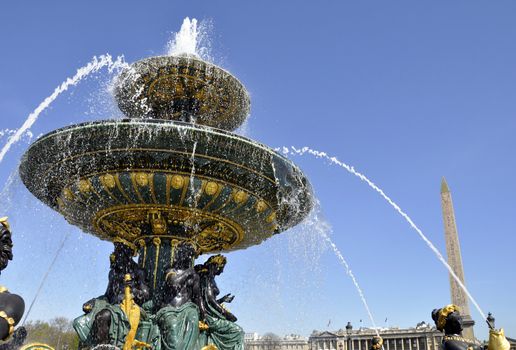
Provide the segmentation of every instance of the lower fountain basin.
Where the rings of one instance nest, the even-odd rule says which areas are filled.
[[[36,197],[60,213],[72,224],[105,240],[121,240],[134,244],[155,236],[189,240],[197,244],[201,253],[242,249],[259,243],[274,234],[285,230],[299,223],[309,212],[313,205],[312,191],[308,180],[293,163],[264,145],[222,130],[185,123],[149,119],[140,120],[132,119],[119,121],[102,121],[69,126],[44,135],[31,146],[22,159],[20,174],[25,185]]]

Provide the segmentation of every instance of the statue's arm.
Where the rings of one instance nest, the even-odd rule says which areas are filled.
[[[231,303],[233,301],[234,297],[234,296],[230,294],[226,294],[221,298],[216,301],[220,304],[225,303]]]
[[[233,314],[224,308],[222,306],[218,301],[215,294],[216,286],[213,281],[212,283],[207,283],[209,284],[207,290],[207,299],[211,306],[217,310],[220,313],[225,316],[226,319],[230,321],[235,322],[237,319]]]

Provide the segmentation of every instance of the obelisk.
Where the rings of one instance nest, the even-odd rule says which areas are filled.
[[[460,247],[451,194],[448,186],[444,177],[441,184],[441,198],[445,235],[446,247],[448,263],[463,285],[465,284],[464,274]],[[460,312],[463,317],[464,324],[463,337],[475,341],[473,329],[474,322],[470,315],[468,300],[466,294],[455,280],[450,273],[451,302],[460,307]]]

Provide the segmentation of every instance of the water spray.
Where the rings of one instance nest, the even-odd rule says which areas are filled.
[[[291,154],[300,155],[309,154],[319,158],[327,159],[332,164],[340,166],[366,183],[370,187],[380,194],[409,224],[418,234],[433,252],[439,260],[446,268],[452,277],[466,294],[482,317],[482,319],[487,320],[486,316],[476,301],[462,282],[458,277],[440,252],[430,240],[426,237],[422,231],[404,211],[389,197],[382,190],[363,174],[355,170],[355,168],[339,160],[335,157],[331,157],[327,153],[313,150],[308,147],[304,147],[299,149],[292,146],[291,148],[283,147],[280,151],[286,155]]]
[[[75,86],[84,78],[90,74],[96,72],[107,65],[109,72],[111,72],[116,69],[118,70],[127,66],[128,66],[124,61],[124,57],[119,55],[114,62],[110,54],[98,56],[94,56],[92,60],[86,65],[78,69],[74,76],[65,80],[62,84],[57,87],[51,95],[44,99],[36,109],[32,112],[29,115],[21,127],[14,132],[10,132],[10,136],[4,146],[0,151],[0,163],[1,163],[6,154],[13,145],[19,141],[22,137],[32,126],[37,120],[40,114],[49,107],[54,100],[62,93],[66,91],[71,86]]]

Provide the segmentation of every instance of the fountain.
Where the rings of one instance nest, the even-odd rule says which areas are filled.
[[[243,331],[234,323],[237,319],[222,305],[233,300],[229,294],[217,300],[215,277],[222,272],[227,259],[221,255],[212,256],[205,264],[194,266],[195,258],[202,254],[226,252],[250,247],[301,222],[311,210],[313,203],[311,186],[300,170],[290,161],[266,146],[231,132],[244,122],[250,111],[250,98],[244,86],[228,72],[190,53],[171,56],[152,57],[136,62],[120,74],[115,83],[114,94],[127,119],[98,121],[69,126],[44,135],[32,144],[22,159],[20,173],[23,182],[32,194],[65,217],[68,222],[101,239],[114,242],[107,294],[84,303],[84,315],[75,320],[75,325],[83,346],[88,348],[104,344],[126,349],[140,348],[167,349],[241,349]],[[132,255],[138,255],[138,263],[133,261]]]

